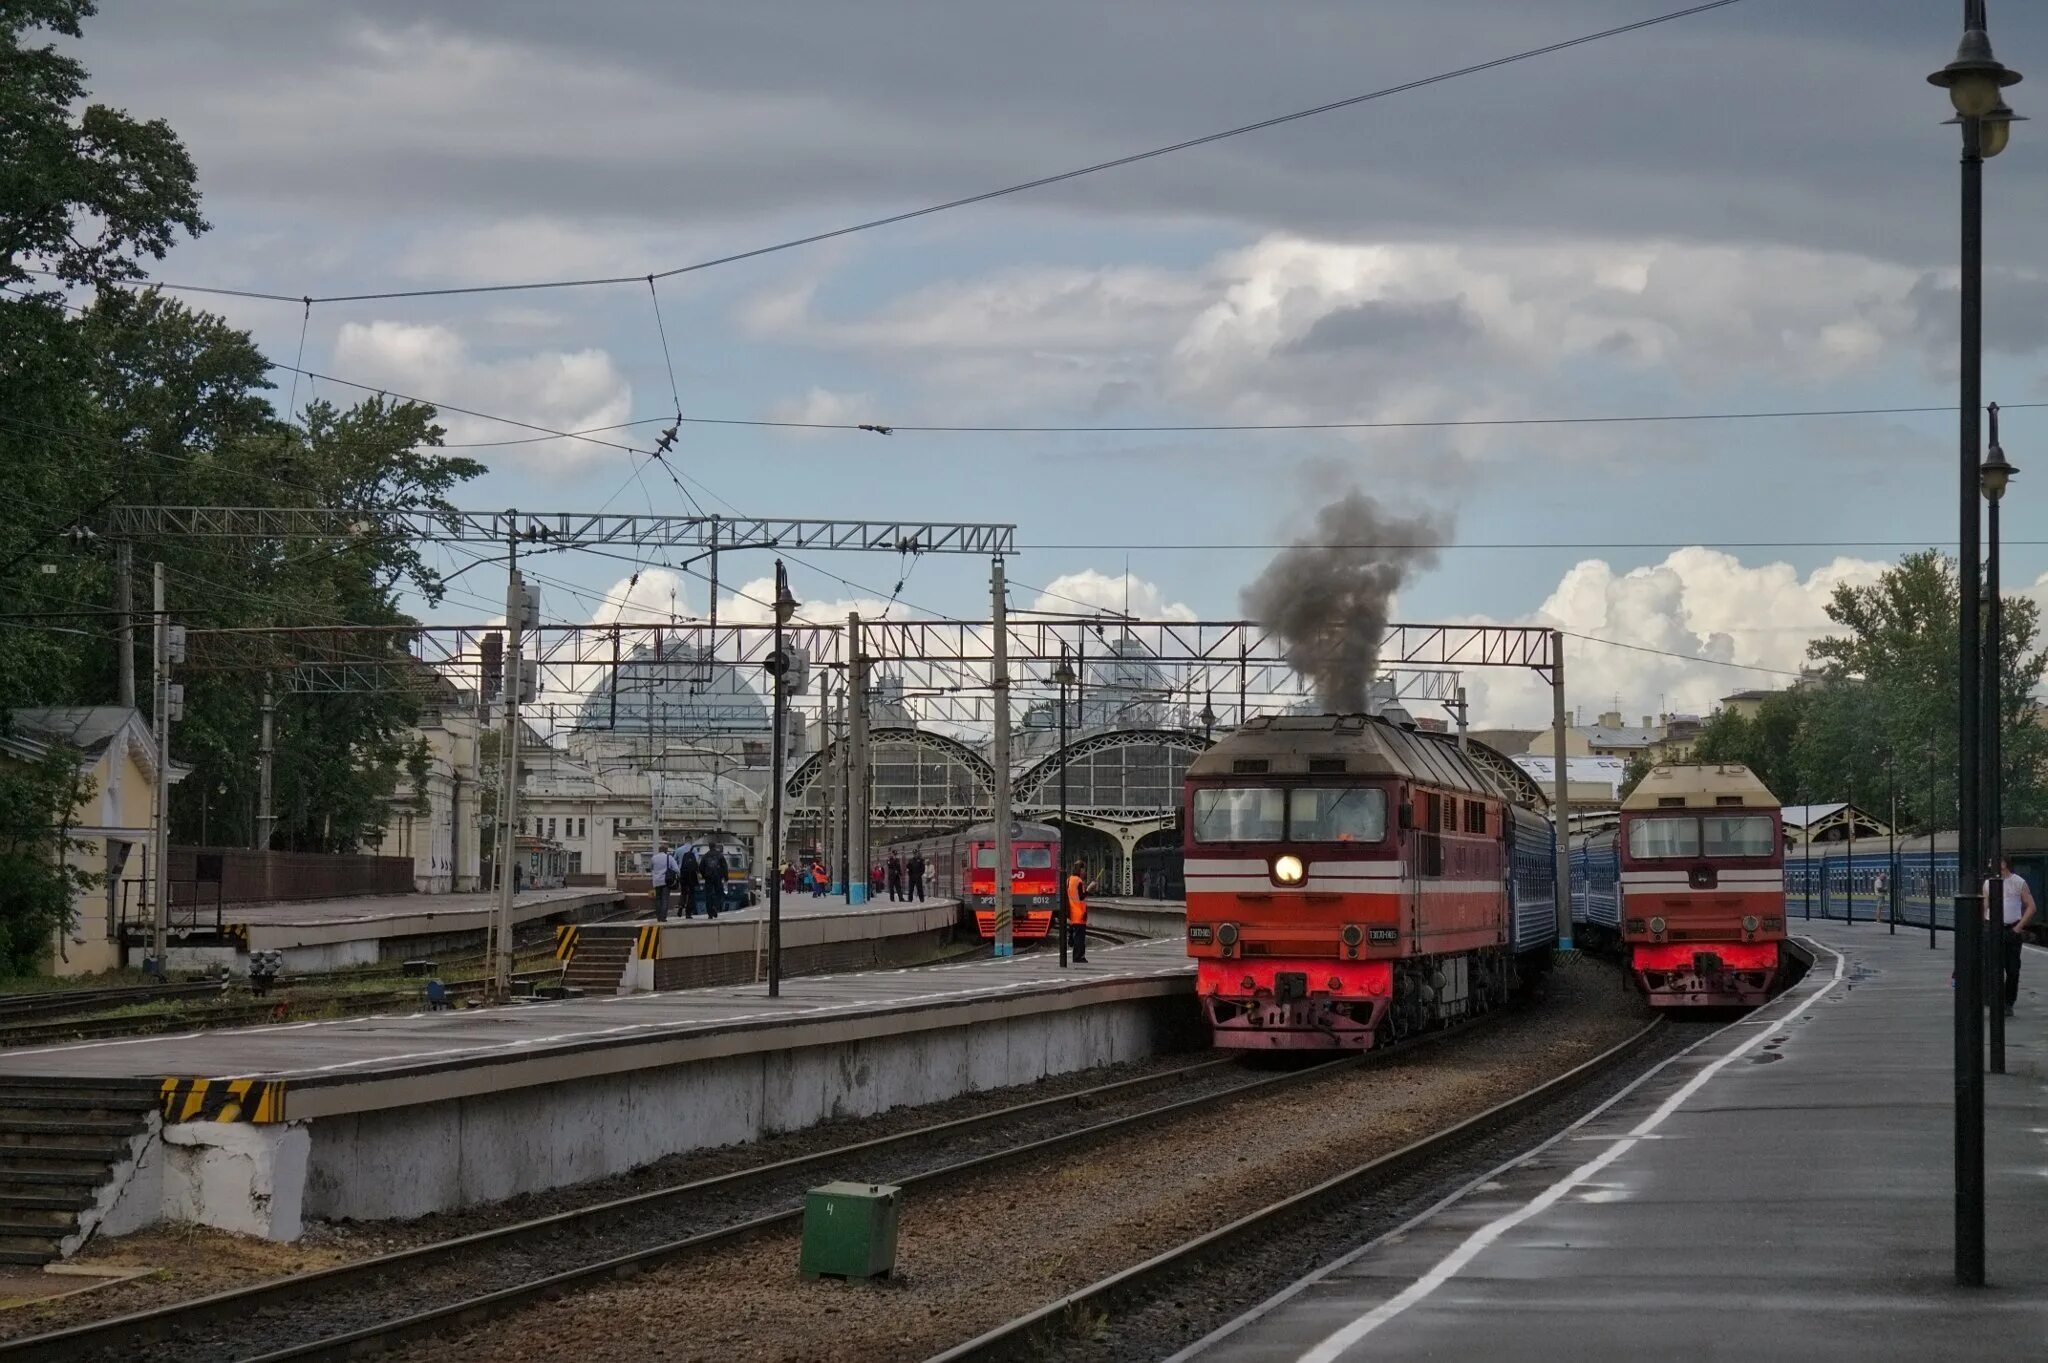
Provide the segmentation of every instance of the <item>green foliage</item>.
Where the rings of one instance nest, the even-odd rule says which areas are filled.
[[[41,757],[24,760],[0,757],[0,975],[24,974],[39,968],[57,931],[69,925],[74,895],[92,886],[97,879],[65,863],[64,854],[76,845],[66,828],[70,811],[91,794],[91,782],[81,777],[75,750],[57,747]]]
[[[1657,765],[1646,753],[1638,753],[1629,758],[1619,792],[1620,797],[1625,799]]]
[[[113,547],[97,536],[105,507],[120,504],[337,507],[357,513],[351,532],[326,542],[175,539],[134,545],[134,605],[147,611],[152,564],[165,565],[171,616],[195,629],[344,623],[396,627],[379,643],[347,642],[348,661],[406,658],[400,591],[440,595],[439,576],[393,525],[398,513],[448,512],[447,492],[483,467],[442,453],[434,411],[416,403],[370,400],[346,410],[321,401],[279,418],[266,361],[247,334],[155,292],[117,288],[180,237],[204,231],[191,161],[169,127],[87,103],[85,69],[44,42],[43,35],[75,36],[95,8],[85,0],[0,0],[0,285],[0,489],[0,596],[11,613],[37,613],[36,627],[0,630],[0,714],[24,704],[113,702],[118,693]],[[350,851],[375,832],[411,763],[415,699],[395,693],[308,696],[276,695],[275,847]],[[196,841],[203,817],[214,842],[245,842],[253,835],[264,668],[288,654],[252,644],[226,660],[240,670],[193,670],[186,675],[186,716],[173,737],[173,758],[193,773],[173,790],[171,840]],[[98,292],[74,317],[49,277]],[[142,704],[148,708],[147,629],[137,631]],[[56,825],[62,809],[43,805],[40,823]]]
[[[67,284],[86,285],[139,277],[139,256],[161,259],[180,231],[195,237],[208,226],[199,215],[194,164],[171,129],[162,120],[139,121],[118,110],[87,102],[84,66],[46,42],[31,46],[36,31],[76,38],[96,7],[90,0],[7,0],[0,4],[0,283],[19,284],[45,269]]]
[[[1816,641],[1808,650],[1819,671],[1806,682],[1765,698],[1753,719],[1728,710],[1709,719],[1695,748],[1695,760],[1746,764],[1786,803],[1818,803],[1850,799],[1882,817],[1888,814],[1887,797],[1896,792],[1902,826],[1920,829],[1954,827],[1958,697],[1957,618],[1959,591],[1955,563],[1934,551],[1908,555],[1869,587],[1838,586],[1826,610],[1844,633]],[[2038,649],[2039,612],[2032,600],[2005,597],[2001,631],[2002,783],[2005,821],[2011,825],[2048,820],[2048,732],[2037,724],[2033,692],[2048,667],[2048,653]]]

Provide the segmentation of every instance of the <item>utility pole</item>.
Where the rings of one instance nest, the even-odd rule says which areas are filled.
[[[847,903],[865,904],[869,887],[868,870],[868,659],[864,652],[860,618],[857,612],[848,614],[849,681],[847,699],[849,719],[848,764],[848,813],[846,823],[846,871]]]
[[[1014,857],[1011,833],[1011,780],[1006,595],[1003,561],[999,556],[992,561],[991,589],[992,593],[993,655],[991,678],[994,718],[992,753],[995,836],[995,864],[992,881],[994,898],[995,926],[994,957],[1007,957],[1013,955],[1012,889],[1011,868]]]
[[[275,729],[275,698],[270,682],[268,677],[262,694],[259,751],[259,793],[253,850],[267,851],[271,846],[275,823],[273,793]]]
[[[167,586],[165,565],[158,561],[153,570],[153,681],[157,758],[157,777],[154,808],[155,862],[152,889],[151,959],[154,973],[160,978],[166,973],[168,938],[168,806],[170,789],[172,684],[171,680],[172,642],[167,610]]]
[[[787,715],[790,661],[785,649],[784,628],[797,605],[790,593],[784,563],[779,559],[775,561],[774,644],[768,663],[773,685],[773,732],[771,748],[771,804],[768,858],[764,870],[768,880],[768,996],[779,997],[781,973],[781,862]]]
[[[508,582],[506,604],[507,636],[501,752],[502,783],[500,801],[503,855],[499,871],[494,932],[493,994],[500,1000],[510,997],[513,968],[513,912],[519,784],[519,709],[526,680],[522,654],[522,632],[537,611],[517,568],[517,512],[508,512]]]
[[[1459,750],[1463,752],[1469,751],[1468,721],[1468,706],[1466,689],[1462,685],[1457,688],[1455,704],[1457,723],[1457,738]]]
[[[1554,852],[1554,888],[1558,951],[1573,950],[1570,893],[1570,827],[1568,782],[1564,639],[1563,631],[1551,631],[1553,713],[1555,760],[1553,797],[1556,830]]]
[[[127,710],[136,708],[137,698],[134,650],[133,612],[133,547],[130,541],[121,538],[115,545],[117,631],[119,654],[118,664],[120,705]]]

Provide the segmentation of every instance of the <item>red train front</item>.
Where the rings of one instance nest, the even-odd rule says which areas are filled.
[[[1777,798],[1744,766],[1731,764],[1659,766],[1622,802],[1619,835],[1622,935],[1625,960],[1655,1006],[1753,1006],[1765,1001],[1782,978],[1785,923],[1781,814]]]
[[[1197,962],[1197,987],[1217,1046],[1262,1049],[1362,1049],[1502,1002],[1512,982],[1502,796],[1492,779],[1450,742],[1364,714],[1254,718],[1197,758],[1188,771],[1184,812],[1188,952]]]
[[[906,861],[916,852],[925,857],[930,892],[937,897],[957,898],[983,941],[995,937],[995,908],[996,826],[990,822],[951,833],[892,844],[883,850],[883,857],[893,854]],[[1011,825],[1012,940],[1033,941],[1047,937],[1057,904],[1059,833],[1053,826],[1014,820]]]

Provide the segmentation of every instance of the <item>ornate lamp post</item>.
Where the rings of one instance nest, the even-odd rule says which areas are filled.
[[[2018,470],[2008,462],[1999,440],[1998,405],[1988,406],[1990,445],[1979,471],[1981,493],[1988,505],[1985,581],[1985,630],[1983,672],[1983,816],[1988,877],[1995,882],[1999,878],[2002,847],[2002,608],[2000,581],[2000,504],[2009,483]],[[2005,1074],[2005,1037],[2003,999],[2003,951],[2002,884],[1986,905],[1986,963],[1988,984],[1984,993],[1989,1015],[1989,1065],[1992,1073]]]
[[[1958,892],[1956,899],[1955,1081],[1955,1277],[1961,1285],[1981,1286],[1985,1280],[1983,1193],[1983,846],[1980,822],[1979,730],[1981,649],[1979,635],[1979,483],[1982,340],[1982,170],[1984,157],[1997,155],[2008,143],[2013,116],[2001,93],[2022,78],[1992,55],[1985,0],[1964,0],[1964,33],[1954,59],[1927,79],[1948,92],[1962,131],[1960,305],[1959,745]]]

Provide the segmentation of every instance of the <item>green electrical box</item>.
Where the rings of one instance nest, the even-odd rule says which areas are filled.
[[[799,1271],[806,1280],[826,1276],[856,1279],[892,1274],[897,1244],[899,1187],[885,1185],[833,1182],[808,1191],[806,1200]]]

